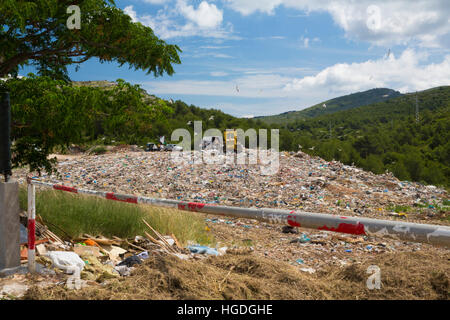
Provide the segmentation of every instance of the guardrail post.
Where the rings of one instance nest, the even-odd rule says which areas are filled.
[[[30,273],[36,273],[35,250],[35,211],[36,213],[35,204],[35,186],[29,182],[28,185],[28,269]]]

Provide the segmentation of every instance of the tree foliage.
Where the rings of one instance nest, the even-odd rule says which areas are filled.
[[[119,79],[116,86],[109,90],[93,87],[75,86],[60,80],[54,80],[48,77],[39,77],[31,74],[27,77],[22,79],[10,79],[4,84],[11,93],[12,117],[12,139],[13,167],[29,165],[31,171],[45,169],[48,173],[53,171],[53,161],[47,159],[48,155],[58,147],[67,147],[73,143],[84,143],[94,140],[97,135],[102,134],[119,139],[132,140],[144,135],[157,123],[172,111],[162,99],[155,99],[150,102],[146,100],[142,89],[138,86],[127,83]]]
[[[353,163],[362,168],[378,173],[382,173],[388,170],[394,173],[399,179],[416,181],[439,185],[450,186],[450,87],[439,87],[418,93],[419,113],[419,122],[415,121],[416,94],[408,94],[396,98],[362,107],[320,116],[307,120],[297,120],[286,123],[281,127],[290,132],[290,144],[286,150],[296,150],[298,143],[303,147],[303,151],[330,160],[335,159],[347,164]]]
[[[0,5],[0,77],[10,74],[16,75],[19,67],[29,64],[34,64],[38,69],[40,75],[49,76],[55,79],[67,80],[67,65],[81,63],[93,57],[97,57],[101,62],[114,61],[122,65],[127,64],[132,68],[144,70],[157,76],[175,73],[172,64],[181,63],[178,54],[181,50],[178,46],[167,44],[154,35],[153,30],[139,23],[133,23],[130,17],[120,9],[115,7],[114,0],[37,0],[33,1],[19,0],[1,0]],[[81,29],[68,29],[67,21],[71,15],[66,9],[71,5],[79,6],[81,14]]]

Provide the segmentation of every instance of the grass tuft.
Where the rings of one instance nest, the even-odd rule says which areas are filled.
[[[142,217],[155,229],[162,234],[174,234],[182,244],[186,244],[189,239],[202,244],[212,244],[214,239],[206,232],[204,218],[199,214],[176,210],[117,202],[90,196],[71,194],[53,190],[47,190],[41,191],[37,190],[36,199],[36,214],[42,217],[51,231],[63,238],[76,238],[81,236],[85,233],[95,236],[100,235],[107,237],[116,236],[122,238],[132,238],[138,235],[145,236],[144,231],[152,234],[142,221]],[[22,210],[27,210],[27,193],[25,188],[20,189],[20,203]]]

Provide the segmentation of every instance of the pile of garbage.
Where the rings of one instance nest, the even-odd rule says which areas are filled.
[[[335,161],[329,162],[302,152],[294,153],[279,152],[279,169],[275,175],[263,175],[259,164],[223,164],[219,165],[186,163],[177,165],[171,158],[171,153],[159,152],[120,152],[101,155],[86,155],[60,162],[58,168],[60,175],[46,176],[39,177],[44,181],[81,188],[147,196],[151,197],[199,202],[233,206],[276,208],[345,215],[355,215],[379,218],[396,218],[414,220],[444,220],[450,209],[442,204],[449,198],[446,190],[433,186],[425,186],[414,182],[400,181],[390,173],[378,175]],[[394,206],[404,206],[409,212],[398,212]],[[17,173],[25,180],[26,171]]]
[[[209,255],[219,256],[226,253],[227,247],[217,249],[199,245],[191,242],[187,247],[183,247],[174,235],[162,235],[143,219],[149,230],[142,236],[137,236],[132,239],[123,239],[116,237],[110,239],[100,236],[85,234],[81,237],[64,241],[48,229],[39,215],[36,220],[36,271],[40,278],[36,281],[42,285],[63,285],[69,289],[80,289],[86,286],[104,284],[107,280],[130,276],[135,268],[152,255],[172,255],[180,259],[202,259]],[[19,298],[24,295],[29,287],[27,280],[31,280],[30,275],[17,274],[5,280],[0,279],[0,299]],[[28,265],[28,243],[26,226],[27,222],[26,215],[21,213],[21,261],[24,267]]]

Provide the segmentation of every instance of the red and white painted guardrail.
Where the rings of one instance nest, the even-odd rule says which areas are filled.
[[[29,272],[34,273],[36,269],[35,258],[35,218],[36,210],[35,201],[36,197],[35,192],[35,187],[32,183],[28,183],[27,189],[28,193],[28,220],[27,224],[28,228],[28,268]]]
[[[29,222],[28,226],[29,236],[29,268],[34,270],[34,255],[35,191],[34,186],[40,186],[71,193],[91,195],[111,200],[135,204],[147,204],[157,206],[175,208],[181,210],[236,217],[241,218],[255,219],[266,222],[275,223],[299,227],[338,232],[357,235],[390,236],[407,241],[420,242],[450,247],[450,227],[437,225],[421,224],[396,221],[336,215],[265,208],[248,208],[224,206],[202,203],[128,195],[109,192],[80,189],[72,187],[44,182],[33,178],[28,178],[28,214]]]

